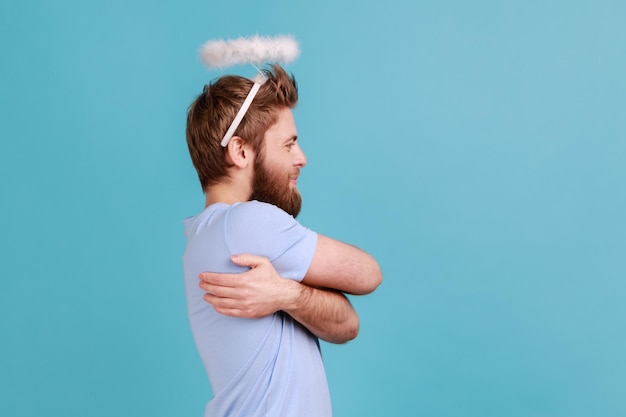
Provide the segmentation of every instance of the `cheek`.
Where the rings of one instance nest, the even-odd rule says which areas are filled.
[[[291,171],[295,165],[296,156],[292,152],[288,152],[285,148],[283,148],[277,152],[272,152],[265,155],[264,165],[268,168],[272,170],[277,173],[286,173]]]

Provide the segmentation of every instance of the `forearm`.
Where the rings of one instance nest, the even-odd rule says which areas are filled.
[[[359,295],[368,294],[375,290],[382,281],[382,274],[379,266],[373,257],[356,247],[318,234],[318,239],[313,259],[302,283],[318,288],[332,288],[348,294]]]
[[[294,281],[290,281],[294,295],[283,310],[305,327],[312,333],[321,339],[331,343],[345,343],[353,339],[358,335],[359,327],[359,318],[347,297],[342,293],[334,290],[314,288]]]
[[[344,294],[332,289],[321,289],[291,279],[281,278],[268,259],[252,255],[239,255],[232,257],[233,262],[241,266],[252,267],[249,271],[239,274],[221,274],[209,272],[201,273],[199,286],[205,291],[204,300],[211,304],[218,313],[234,317],[249,318],[265,317],[278,311],[284,311],[318,337],[332,343],[344,343],[355,338],[359,330],[359,319],[351,304]]]

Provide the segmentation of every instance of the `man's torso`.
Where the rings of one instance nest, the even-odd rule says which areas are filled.
[[[290,216],[274,206],[253,201],[230,206],[220,203],[212,205],[196,216],[185,220],[185,230],[187,245],[184,256],[185,282],[189,317],[195,341],[212,386],[214,397],[207,405],[206,416],[218,417],[225,416],[298,416],[331,416],[327,384],[317,338],[289,316],[281,312],[259,319],[245,319],[221,315],[202,299],[204,292],[199,287],[198,273],[205,271],[234,273],[246,270],[229,261],[232,254],[251,253],[269,258],[281,276],[301,281],[311,262],[317,238],[316,234],[302,226]]]

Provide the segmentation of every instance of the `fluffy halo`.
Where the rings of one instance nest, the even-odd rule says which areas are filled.
[[[262,37],[257,35],[249,38],[242,37],[234,40],[212,40],[205,43],[200,50],[200,56],[205,65],[211,68],[223,68],[240,64],[251,64],[262,65],[266,63],[287,63],[292,61],[298,57],[300,52],[298,42],[291,36]]]

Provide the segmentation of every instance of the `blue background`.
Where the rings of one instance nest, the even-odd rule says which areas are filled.
[[[344,346],[322,345],[336,416],[626,416],[626,163],[626,3],[617,0],[531,1],[376,1],[344,2],[238,1],[4,0],[0,8],[0,196],[0,416],[200,416],[210,392],[186,319],[181,260],[184,244],[181,219],[199,211],[205,202],[185,148],[184,131],[186,109],[204,83],[222,74],[202,68],[196,51],[205,40],[256,34],[294,34],[301,43],[303,56],[289,67],[300,83],[301,103],[295,113],[302,144],[310,161],[299,182],[306,203],[300,220],[312,229],[363,247],[380,261],[386,280],[374,295],[352,299],[363,320],[360,338]],[[251,68],[235,67],[229,71],[252,76]]]

